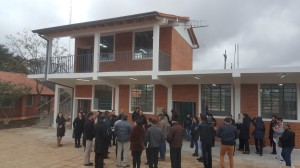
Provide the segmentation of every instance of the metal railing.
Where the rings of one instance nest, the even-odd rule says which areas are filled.
[[[151,71],[152,69],[153,50],[139,50],[135,51],[130,51],[110,53],[101,53],[99,56],[99,67],[98,71],[101,72],[129,71]],[[74,55],[51,57],[49,59],[49,69],[48,74],[74,73],[82,73],[93,72],[93,54],[82,54],[80,55]],[[46,60],[43,56],[43,58],[36,59],[31,61],[31,74],[41,74],[45,73]],[[169,55],[161,51],[159,53],[159,71],[169,71],[171,66],[171,59]]]

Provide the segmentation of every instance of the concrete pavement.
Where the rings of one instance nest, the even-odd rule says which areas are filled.
[[[28,127],[18,128],[0,130],[0,167],[5,168],[76,168],[83,167],[83,156],[84,158],[83,148],[74,148],[74,141],[71,137],[71,130],[67,130],[66,135],[61,142],[65,145],[59,148],[56,145],[56,129],[51,128],[47,129]],[[244,155],[237,151],[234,159],[236,168],[250,168],[254,167],[261,168],[273,168],[284,167],[285,164],[273,159],[274,155],[269,154],[271,151],[270,147],[264,148],[264,154],[261,158],[259,155],[254,154],[255,149],[251,146],[251,155]],[[189,148],[189,142],[185,142],[182,151],[182,168],[197,167],[202,168],[203,164],[198,162],[195,157],[192,157],[193,149]],[[110,149],[109,159],[105,159],[106,168],[116,167],[115,147],[113,145]],[[212,150],[213,157],[213,167],[220,167],[219,160],[219,142]],[[294,150],[292,154],[292,161],[295,167],[300,168],[300,150]],[[166,161],[159,161],[159,168],[171,168],[170,164],[169,149],[167,153]],[[142,162],[145,162],[145,152],[142,153]],[[226,167],[230,167],[226,156],[225,160]],[[129,163],[133,167],[131,162],[132,158],[128,153]],[[92,152],[91,157],[91,161],[94,162],[94,153]],[[141,168],[147,168],[143,163]]]

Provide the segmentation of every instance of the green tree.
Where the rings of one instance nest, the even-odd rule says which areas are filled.
[[[17,101],[18,100],[23,96],[29,94],[32,88],[23,83],[21,84],[17,84],[10,82],[4,81],[0,81],[0,108],[5,108],[5,110],[3,110],[3,115],[4,113],[5,119],[4,124],[9,124],[10,118],[13,114],[13,108]]]
[[[8,48],[3,45],[0,44],[0,71],[12,72],[21,73],[27,73],[27,69],[24,63],[25,61],[22,57],[18,56],[15,56],[13,53],[9,52]]]

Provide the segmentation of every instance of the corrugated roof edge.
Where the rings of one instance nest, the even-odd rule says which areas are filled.
[[[189,21],[189,17],[185,17],[168,14],[162,13],[156,11],[152,11],[152,12],[143,13],[131,15],[124,16],[106,19],[94,21],[85,22],[72,24],[59,26],[41,29],[37,29],[32,31],[33,33],[42,34],[51,31],[56,31],[70,28],[74,28],[82,26],[91,26],[93,25],[106,23],[119,21],[123,21],[131,19],[135,19],[147,17],[152,17],[157,16],[175,19],[178,19],[184,21]]]

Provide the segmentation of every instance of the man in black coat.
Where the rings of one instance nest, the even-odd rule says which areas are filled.
[[[212,123],[208,123],[207,116],[207,114],[205,113],[201,113],[201,119],[202,121],[199,127],[200,137],[201,144],[202,148],[203,162],[205,168],[212,168],[212,158],[211,151],[213,143],[213,140],[215,136],[215,132],[214,127]]]
[[[239,126],[240,131],[239,138],[239,149],[237,150],[242,151],[243,151],[243,154],[250,154],[249,142],[250,134],[249,136],[250,132],[250,129],[249,131],[250,127],[251,120],[250,118],[247,114],[243,114],[243,123],[240,123]]]
[[[110,118],[111,118],[111,128],[112,132],[111,135],[112,137],[111,138],[113,142],[113,145],[116,145],[116,137],[114,133],[114,125],[117,120],[118,122],[118,116],[115,115],[115,110],[112,110]]]
[[[104,163],[104,159],[106,156],[108,144],[109,139],[110,141],[109,135],[107,131],[106,125],[104,121],[104,117],[102,116],[100,116],[97,124],[95,128],[95,145],[94,149],[95,155],[95,168],[103,168]]]
[[[291,126],[287,123],[284,123],[284,128],[285,130],[283,134],[279,139],[280,143],[281,141],[282,150],[281,155],[285,162],[287,167],[291,167],[291,154],[293,149],[295,145],[295,134],[290,127]]]
[[[86,140],[85,156],[84,161],[84,165],[87,166],[91,166],[94,164],[90,162],[90,157],[91,151],[94,135],[94,129],[93,114],[94,113],[90,112],[87,114],[87,118],[84,125],[84,133]]]

